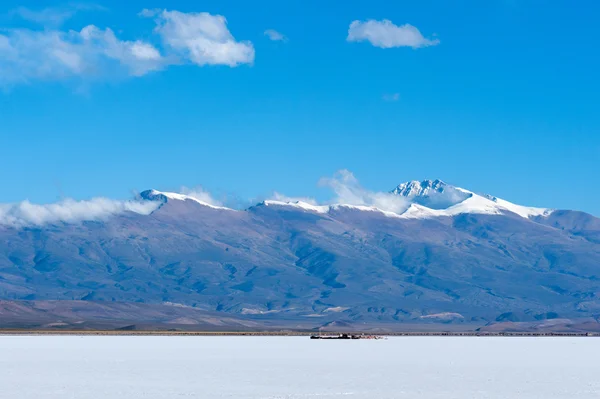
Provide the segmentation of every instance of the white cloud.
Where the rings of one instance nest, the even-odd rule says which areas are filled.
[[[382,97],[384,101],[393,102],[398,101],[400,98],[400,94],[398,93],[393,93],[391,94],[384,94]]]
[[[387,192],[376,192],[368,190],[362,187],[352,172],[344,169],[338,171],[331,177],[324,177],[319,180],[319,185],[330,189],[335,196],[329,200],[323,201],[318,201],[309,197],[289,197],[277,192],[267,199],[285,202],[295,203],[299,201],[315,206],[342,205],[362,206],[373,207],[383,211],[401,214],[409,207],[410,203],[406,198]]]
[[[252,64],[255,56],[254,48],[251,42],[235,40],[229,31],[224,17],[205,13],[183,13],[176,11],[144,10],[139,14],[146,17],[154,17],[157,25],[155,31],[162,39],[163,47],[162,51],[149,42],[138,40],[125,40],[118,38],[110,28],[102,29],[93,25],[88,25],[79,31],[48,28],[44,29],[12,29],[0,30],[0,87],[41,80],[50,81],[77,79],[108,79],[126,76],[142,76],[169,66],[187,63],[198,65],[227,65],[233,67],[242,64]],[[19,14],[41,22],[53,21],[58,25],[75,11],[58,12],[54,9],[33,12],[26,9],[18,9]]]
[[[264,32],[264,35],[268,37],[270,40],[275,41],[284,41],[284,42],[288,40],[286,36],[281,33],[277,31],[272,29],[269,29]]]
[[[121,201],[102,198],[96,198],[88,201],[77,201],[69,199],[56,203],[43,205],[33,204],[27,201],[15,204],[0,204],[0,225],[16,227],[57,223],[75,223],[83,221],[99,221],[104,220],[114,215],[130,212],[146,215],[157,209],[160,204],[156,202],[144,201]]]
[[[333,200],[333,204],[340,204],[364,206],[369,206],[377,208],[381,210],[400,214],[406,210],[409,205],[406,199],[388,192],[375,192],[367,190],[361,186],[355,176],[349,171],[344,169],[337,172],[330,178],[322,178],[319,183],[323,186],[328,187],[334,192],[336,196]]]
[[[138,13],[138,16],[146,18],[151,18],[156,16],[160,14],[163,11],[160,9],[144,9]]]
[[[139,41],[137,41],[132,44],[131,51],[134,56],[139,59],[152,60],[159,60],[161,57],[160,52],[150,44]]]
[[[187,60],[199,66],[210,65],[225,65],[233,67],[243,64],[253,64],[255,56],[255,49],[250,41],[236,41],[228,29],[225,17],[204,12],[200,13],[183,13],[178,11],[156,10],[143,10],[140,15],[146,17],[154,17],[157,24],[155,30],[161,37],[166,48],[182,59]]]
[[[162,56],[152,45],[139,41],[124,41],[117,38],[111,29],[100,29],[90,24],[80,31],[35,30],[21,29],[9,30],[0,35],[0,86],[29,82],[33,80],[58,80],[76,77],[101,77],[120,74],[138,76],[163,67]]]
[[[141,76],[149,72],[163,68],[167,62],[156,48],[150,44],[142,41],[122,41],[117,38],[111,29],[102,30],[92,25],[85,28],[80,32],[85,44],[96,50],[99,54],[109,59],[116,60],[122,65],[126,66],[130,74],[136,76]]]
[[[403,47],[422,48],[420,47],[435,46],[441,42],[437,39],[431,39],[425,38],[417,28],[409,24],[398,26],[394,24],[389,20],[385,20],[379,21],[375,20],[361,21],[356,20],[351,23],[348,32],[347,41],[352,42],[356,42],[369,41],[373,46],[383,48]]]
[[[34,204],[26,200],[19,203],[7,204],[0,204],[0,226],[22,227],[29,226],[38,226],[56,223],[78,223],[84,221],[102,221],[114,216],[129,212],[145,215],[152,213],[161,205],[161,201],[150,201],[137,198],[133,200],[117,200],[99,197],[88,200],[77,201],[72,199],[66,199],[56,203],[48,204]],[[192,197],[204,203],[217,207],[223,206],[222,202],[214,198],[211,194],[200,187],[191,188],[181,187],[180,194],[174,193],[177,198]]]

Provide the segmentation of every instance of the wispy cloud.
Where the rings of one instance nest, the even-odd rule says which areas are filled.
[[[145,9],[139,14],[144,17],[153,17],[158,25],[154,31],[160,35],[165,46],[168,50],[182,59],[200,66],[207,65],[225,65],[233,67],[243,64],[253,64],[255,56],[255,51],[253,45],[250,41],[236,41],[227,26],[226,18],[220,15],[212,15],[206,12],[198,13],[183,13],[178,11],[156,10],[149,10]]]
[[[389,102],[395,102],[399,100],[400,98],[400,94],[398,93],[393,93],[389,94],[384,94],[382,97],[383,100]]]
[[[223,202],[216,199],[214,197],[211,193],[205,190],[200,186],[192,188],[182,187],[180,191],[183,194],[196,199],[210,205],[215,206],[224,206]]]
[[[332,202],[336,204],[343,204],[375,207],[381,210],[396,213],[401,213],[406,210],[409,204],[406,199],[388,192],[376,192],[368,190],[362,187],[352,172],[344,169],[335,173],[333,177],[322,178],[318,184],[329,188],[334,192],[335,196]]]
[[[0,88],[39,80],[54,81],[74,79],[85,80],[111,79],[128,76],[140,76],[172,66],[189,63],[199,66],[208,65],[225,65],[233,67],[243,64],[252,64],[254,60],[254,49],[251,42],[235,40],[229,31],[224,17],[205,13],[182,13],[177,11],[145,10],[140,15],[154,18],[157,24],[154,30],[162,40],[162,48],[148,41],[120,39],[111,28],[100,28],[94,25],[88,25],[79,31],[48,28],[38,30],[30,29],[14,29],[0,30]],[[22,9],[22,14],[40,21],[54,20],[57,25],[70,14],[51,11],[28,14]]]
[[[423,36],[416,27],[409,24],[398,26],[393,23],[389,20],[383,20],[379,21],[375,20],[360,21],[356,20],[351,23],[348,32],[347,41],[352,42],[359,42],[366,41],[370,42],[373,46],[383,48],[406,47],[418,48],[438,45],[441,42],[437,39],[429,39]]]
[[[47,8],[40,10],[32,10],[25,7],[20,7],[11,11],[10,15],[19,17],[25,20],[43,25],[58,26],[62,25],[65,21],[69,19],[75,14],[76,10],[72,9]]]
[[[36,10],[25,7],[19,7],[14,9],[9,12],[10,16],[16,17],[45,26],[54,27],[58,27],[71,18],[79,11],[85,11],[104,10],[104,8],[98,5],[81,3],[72,3],[67,5],[58,7],[48,7],[40,10]]]
[[[270,40],[275,41],[282,41],[286,42],[288,40],[286,36],[279,32],[273,29],[267,29],[264,33],[264,35],[268,37]]]
[[[160,203],[148,201],[121,201],[104,198],[96,198],[88,201],[77,201],[70,199],[64,200],[58,203],[41,205],[35,204],[25,201],[15,204],[0,204],[0,225],[15,227],[20,227],[34,225],[41,225],[57,223],[77,223],[83,221],[102,221],[112,216],[128,212],[146,215],[156,210]]]
[[[330,199],[322,201],[318,201],[313,198],[307,197],[289,197],[283,194],[276,192],[267,199],[286,202],[295,203],[299,201],[316,206],[341,205],[364,206],[376,208],[383,211],[400,214],[404,212],[410,204],[406,198],[394,194],[390,192],[379,192],[369,190],[363,187],[353,173],[345,169],[337,171],[332,177],[324,177],[319,180],[318,185],[330,189],[333,195]]]

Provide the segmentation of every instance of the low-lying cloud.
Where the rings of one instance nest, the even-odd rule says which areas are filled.
[[[160,204],[157,202],[132,200],[128,201],[122,201],[103,198],[95,198],[90,200],[78,201],[68,199],[52,204],[34,204],[28,201],[12,204],[0,204],[0,225],[15,227],[34,226],[57,223],[75,223],[83,221],[103,221],[112,216],[127,212],[131,212],[143,215],[147,215],[157,209]]]
[[[143,200],[138,196],[133,200],[117,200],[105,198],[97,198],[79,201],[72,199],[67,199],[51,204],[35,204],[28,201],[11,204],[0,204],[0,226],[20,227],[62,223],[78,223],[84,221],[105,221],[111,217],[130,212],[142,215],[148,215],[156,210],[161,205],[160,201]],[[351,172],[347,170],[340,170],[331,177],[322,178],[318,183],[321,187],[329,188],[332,193],[332,198],[325,201],[318,201],[309,197],[292,197],[276,192],[267,199],[294,203],[299,201],[313,205],[333,205],[337,204],[374,207],[386,212],[403,213],[409,205],[408,199],[388,192],[376,192],[365,189]],[[236,200],[227,197],[222,201],[217,199],[209,192],[200,187],[190,188],[184,187],[179,190],[179,194],[169,197],[170,193],[165,193],[169,198],[176,199],[186,196],[194,198],[208,205],[219,207],[236,203],[238,209],[243,209],[256,204],[257,199],[253,202]]]
[[[327,178],[322,178],[319,183],[322,186],[330,188],[334,192],[335,196],[331,203],[340,204],[375,207],[381,210],[396,213],[401,213],[406,210],[409,204],[406,199],[388,192],[373,192],[362,187],[352,172],[344,169],[335,173],[333,177]]]
[[[181,187],[181,194],[194,198],[200,201],[213,206],[220,206],[218,207],[224,206],[223,201],[218,200],[209,192],[205,190],[202,187],[198,186],[194,188]]]
[[[388,192],[377,192],[365,189],[360,183],[353,173],[345,169],[337,171],[332,177],[326,177],[322,178],[318,181],[319,186],[330,189],[333,195],[331,199],[323,201],[318,201],[313,198],[307,197],[289,197],[276,191],[269,199],[279,201],[294,203],[299,201],[317,206],[319,205],[323,206],[341,204],[341,205],[364,206],[373,207],[381,210],[400,214],[404,212],[410,204],[405,198]]]

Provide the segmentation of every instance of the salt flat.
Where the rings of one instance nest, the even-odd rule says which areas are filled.
[[[0,341],[0,398],[22,399],[55,398],[93,399],[116,398],[138,399],[173,398],[225,398],[266,399],[345,398],[360,399],[399,398],[435,399],[502,398],[510,399],[599,398],[600,380],[597,376],[597,356],[600,351],[600,338],[518,338],[400,337],[377,341],[312,341],[305,337],[236,337],[10,336],[1,336]]]

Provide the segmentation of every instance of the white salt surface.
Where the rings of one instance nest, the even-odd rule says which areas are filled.
[[[2,336],[0,340],[0,398],[20,399],[61,398],[85,399],[124,398],[129,399],[184,398],[304,399],[319,398],[378,399],[382,398],[441,399],[498,398],[515,399],[600,398],[599,362],[600,338],[507,338],[409,337],[375,341],[312,341],[305,337],[83,337]]]

